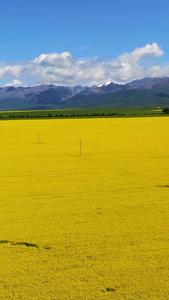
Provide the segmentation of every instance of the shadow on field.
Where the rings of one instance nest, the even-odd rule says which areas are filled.
[[[168,188],[169,188],[169,185],[155,185],[155,187]]]
[[[5,240],[0,240],[0,244],[10,244],[12,246],[24,246],[29,247],[40,248],[37,244],[30,243],[26,242],[17,242]],[[43,249],[47,250],[51,249],[51,247],[45,246],[41,248],[44,248]]]

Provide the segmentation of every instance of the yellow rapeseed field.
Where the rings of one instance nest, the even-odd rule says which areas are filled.
[[[169,117],[162,118],[102,119],[30,120],[0,121],[0,263],[0,300],[12,299],[33,300],[70,300],[145,299],[152,300],[169,299],[169,142],[168,136],[169,128]],[[80,157],[80,139],[82,143],[82,154]]]

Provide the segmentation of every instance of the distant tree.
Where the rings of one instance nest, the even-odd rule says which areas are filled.
[[[163,113],[167,113],[168,115],[169,111],[169,108],[164,108],[163,111]]]

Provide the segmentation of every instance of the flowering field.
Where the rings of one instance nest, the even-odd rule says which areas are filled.
[[[45,300],[69,300],[143,299],[168,299],[169,279],[169,143],[168,135],[169,128],[169,118],[106,119],[42,120],[0,121],[0,214],[0,299]],[[82,143],[80,157],[80,139]]]

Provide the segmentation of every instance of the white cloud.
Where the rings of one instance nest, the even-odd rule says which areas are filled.
[[[97,56],[90,58],[79,59],[74,57],[68,52],[64,52],[60,54],[57,53],[43,54],[33,60],[17,63],[5,63],[0,66],[0,79],[14,79],[13,84],[17,84],[23,77],[28,79],[34,77],[38,79],[34,84],[75,85],[81,84],[85,85],[100,84],[109,81],[119,82],[123,83],[137,78],[150,77],[169,76],[169,63],[163,66],[154,62],[153,66],[153,60],[158,57],[161,57],[164,53],[160,46],[156,43],[148,44],[144,47],[138,48],[131,52],[121,54],[116,58],[110,61],[104,61]]]
[[[129,53],[125,53],[121,55],[116,59],[112,60],[108,65],[108,66],[111,70],[110,71],[111,77],[113,77],[118,81],[130,81],[134,79],[141,78],[148,76],[153,76],[150,71],[150,68],[145,67],[145,65],[141,65],[143,61],[151,61],[153,58],[162,56],[164,53],[160,46],[158,44],[154,43],[152,45],[148,44],[145,47],[137,48],[132,52]]]
[[[25,86],[25,84],[17,79],[12,80],[14,81],[8,83],[4,85],[4,87],[11,86],[18,87]]]
[[[11,78],[18,77],[19,77],[21,73],[23,67],[21,66],[23,65],[15,65],[17,66],[9,65],[4,66],[6,67],[1,67],[0,70],[0,78],[6,78],[4,77],[8,78],[13,77]]]
[[[138,62],[141,61],[149,60],[155,57],[159,57],[163,55],[164,55],[164,53],[160,46],[156,43],[151,44],[147,44],[145,47],[137,48],[132,52],[130,53],[125,53],[119,56],[118,59],[122,64],[125,63],[133,64]]]

